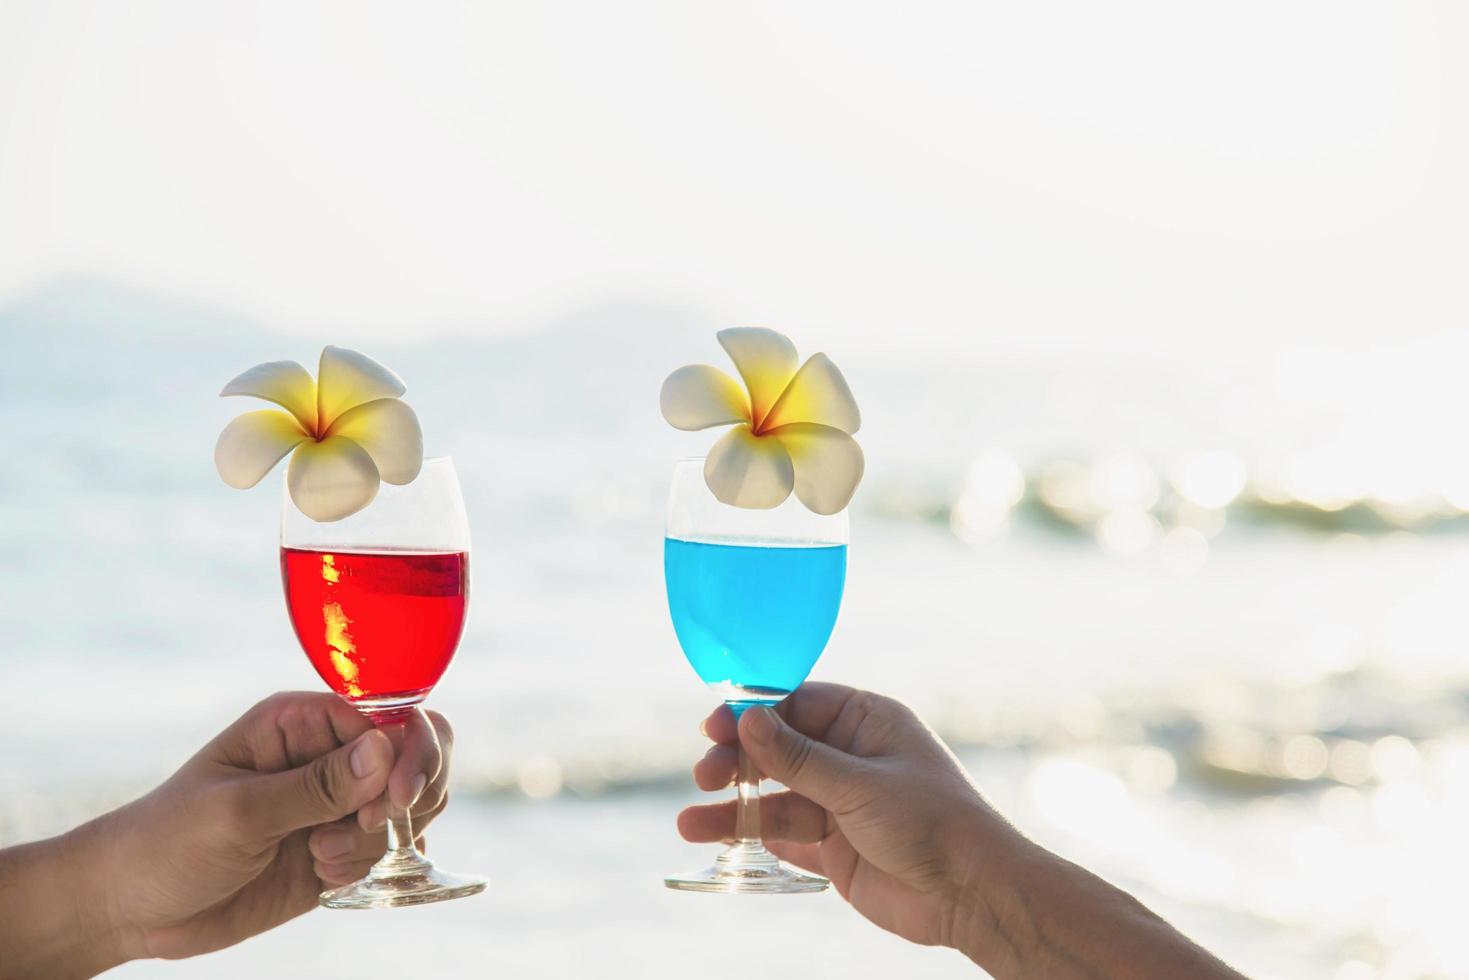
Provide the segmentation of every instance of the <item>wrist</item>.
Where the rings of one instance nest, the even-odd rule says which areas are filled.
[[[0,851],[0,947],[7,951],[6,977],[89,977],[115,966],[128,959],[116,930],[111,927],[99,881],[100,871],[88,825],[60,836]]]
[[[986,808],[960,828],[951,853],[962,856],[953,874],[944,944],[959,951],[997,978],[1022,976],[1038,940],[1039,925],[1033,915],[1031,888],[1049,854],[1018,832],[993,811]]]
[[[978,859],[966,878],[967,885],[955,907],[949,943],[996,978],[1043,977],[1182,976],[1242,980],[1240,975],[1183,936],[1132,896],[1022,837],[1006,824],[1001,835],[970,849]]]
[[[131,938],[132,933],[121,920],[118,903],[112,900],[112,890],[119,882],[112,858],[116,813],[109,813],[74,829],[54,839],[57,847],[58,885],[64,890],[57,894],[58,907],[66,910],[67,927],[75,938],[76,959],[82,975],[93,975],[144,955]]]

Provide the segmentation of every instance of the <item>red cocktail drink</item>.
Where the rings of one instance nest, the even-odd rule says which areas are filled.
[[[362,706],[387,708],[417,704],[440,679],[456,650],[464,624],[468,585],[468,555],[463,552],[363,552],[281,548],[281,568],[290,617],[299,641],[316,670],[335,692]]]

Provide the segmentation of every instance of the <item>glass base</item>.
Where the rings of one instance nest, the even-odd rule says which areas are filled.
[[[320,893],[318,902],[322,907],[334,909],[359,909],[390,908],[431,903],[467,897],[483,892],[489,883],[486,878],[463,876],[441,871],[426,859],[410,862],[393,862],[391,854],[372,868],[367,877],[356,882]]]
[[[393,693],[355,698],[343,696],[344,700],[379,725],[402,721],[426,698],[430,690],[426,688],[421,690]]]
[[[747,685],[738,685],[731,681],[719,681],[707,682],[707,686],[722,700],[728,704],[737,719],[748,708],[754,706],[774,707],[792,692],[785,689]]]
[[[751,894],[789,894],[825,891],[831,885],[827,879],[793,870],[784,865],[758,841],[736,842],[719,856],[713,866],[702,871],[690,874],[668,876],[663,880],[669,889],[699,892]]]

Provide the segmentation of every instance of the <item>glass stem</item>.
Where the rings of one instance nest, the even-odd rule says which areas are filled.
[[[382,860],[398,862],[409,861],[416,863],[422,859],[415,846],[410,814],[407,810],[394,804],[389,799],[387,807],[387,850]]]
[[[385,789],[387,850],[375,867],[386,871],[411,867],[423,864],[425,860],[416,848],[410,812],[393,802]],[[388,737],[394,748],[395,754],[400,751],[406,734],[406,718],[400,716],[381,720],[373,719]]]
[[[738,772],[737,783],[738,795],[735,834],[737,845],[752,846],[761,846],[760,803],[759,783],[761,775],[741,745],[738,750]]]

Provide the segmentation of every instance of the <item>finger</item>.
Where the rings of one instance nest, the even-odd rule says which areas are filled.
[[[839,894],[844,898],[849,898],[853,881],[862,859],[860,854],[844,834],[833,834],[821,843],[817,860],[821,868],[821,873],[831,879]],[[804,855],[795,855],[799,858],[806,859]]]
[[[738,763],[738,750],[734,744],[716,744],[707,751],[704,757],[697,762],[693,769],[693,777],[696,785],[702,790],[711,791],[727,788],[734,780]]]
[[[700,724],[700,732],[717,743],[734,743],[737,739],[737,722],[732,710],[727,704],[722,703],[713,710]]]
[[[744,711],[739,727],[740,741],[759,771],[765,776],[780,782],[825,808],[837,813],[847,812],[854,793],[862,789],[870,777],[866,762],[809,737],[793,728],[769,708],[755,707]]]
[[[369,832],[359,826],[351,817],[313,828],[308,838],[308,848],[315,861],[324,864],[341,864],[374,857],[386,849],[386,831]]]
[[[343,886],[366,877],[372,867],[373,861],[364,861],[353,863],[327,863],[316,861],[313,865],[313,870],[324,886],[331,888]]]
[[[338,862],[325,862],[318,860],[313,862],[313,871],[326,887],[339,887],[360,880],[368,875],[377,859]],[[422,837],[414,843],[421,853],[426,850],[426,842]]]
[[[820,682],[805,682],[776,706],[777,712],[798,731],[818,740],[825,740],[828,731],[855,695],[865,693],[849,686]],[[737,720],[728,704],[721,704],[700,724],[700,731],[712,740],[719,743],[732,742],[737,739]]]
[[[387,802],[381,798],[370,802],[358,811],[357,816],[358,825],[363,830],[369,832],[381,831],[385,828],[387,813]]]
[[[787,841],[768,841],[768,849],[782,861],[819,875],[828,876],[828,872],[824,868],[822,856],[822,845],[818,843],[799,843]]]
[[[441,768],[439,775],[423,790],[410,812],[416,825],[422,820],[425,814],[435,815],[443,810],[448,800],[448,765]],[[358,826],[368,832],[383,830],[387,816],[387,803],[384,798],[372,800],[358,811],[356,819]]]
[[[355,818],[348,818],[313,828],[308,838],[308,848],[316,860],[328,863],[341,863],[366,859],[376,860],[386,851],[386,832],[384,827],[371,831],[363,829]],[[414,832],[422,832],[446,806],[448,798],[442,798],[436,807],[413,816]]]
[[[454,732],[447,719],[440,713],[428,710],[427,715],[436,733],[440,748],[440,764],[437,772],[428,782],[426,789],[421,793],[411,809],[416,816],[420,811],[438,813],[447,801],[454,744]]]
[[[801,843],[813,843],[822,840],[828,832],[826,812],[811,801],[795,793],[786,791],[761,798],[760,816],[762,836],[767,841],[791,841]],[[678,814],[679,833],[690,842],[704,843],[730,839],[735,835],[736,801],[731,800],[722,803],[690,806]]]
[[[353,740],[372,727],[371,722],[336,695],[320,692],[284,692],[270,696],[254,706],[215,739],[205,751],[230,767],[261,772],[280,772],[299,767]]]
[[[819,741],[825,741],[833,723],[840,717],[854,696],[864,692],[844,685],[819,682],[806,682],[779,704],[776,710],[785,721],[797,731]]]
[[[393,737],[397,753],[389,780],[389,795],[393,802],[402,807],[412,807],[426,787],[440,775],[452,740],[452,731],[443,716],[435,712],[431,716],[420,709],[415,709],[403,721],[401,737]]]
[[[282,737],[291,768],[299,767],[353,740],[371,727],[371,721],[334,694],[286,693],[270,698],[267,703],[279,702],[282,706],[274,724]]]
[[[233,805],[241,826],[234,829],[247,840],[280,838],[297,829],[334,821],[358,810],[369,801],[383,793],[393,761],[392,745],[380,730],[367,731],[346,746],[319,757],[304,766],[277,773],[254,776],[237,780],[231,790],[234,795]]]

